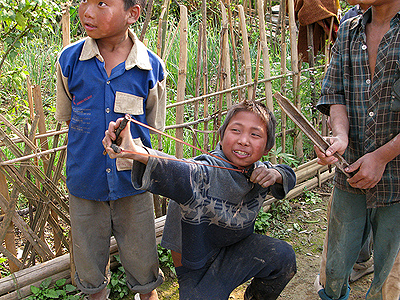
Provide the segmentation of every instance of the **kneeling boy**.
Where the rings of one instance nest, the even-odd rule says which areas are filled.
[[[103,144],[111,158],[133,158],[132,181],[134,188],[142,189],[170,198],[170,202],[161,245],[171,250],[178,277],[180,300],[228,299],[231,292],[238,286],[251,279],[252,281],[245,293],[245,299],[276,299],[296,272],[295,254],[291,246],[285,242],[268,236],[254,233],[254,226],[257,215],[267,194],[271,193],[276,199],[283,199],[294,186],[296,181],[295,174],[291,168],[285,165],[273,165],[269,162],[260,162],[261,157],[267,154],[274,144],[276,120],[273,115],[264,105],[251,101],[243,101],[230,109],[220,130],[221,141],[211,155],[203,154],[185,163],[174,160],[164,153],[135,145],[127,130],[121,132],[123,152],[116,154],[110,146],[115,137],[114,131],[119,126],[121,119],[110,123]]]

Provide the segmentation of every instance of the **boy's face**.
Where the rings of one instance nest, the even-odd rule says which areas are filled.
[[[126,10],[124,8],[124,0],[106,0],[102,1],[98,0],[82,0],[79,7],[79,17],[81,23],[85,29],[88,36],[95,39],[101,39],[122,36],[126,36],[126,31],[130,24],[136,22],[140,14],[140,7],[136,5]]]
[[[266,154],[265,148],[267,141],[267,131],[266,126],[262,119],[254,113],[247,111],[240,111],[233,116],[226,128],[223,139],[220,143],[223,151],[228,160],[242,168],[245,168],[251,165],[255,162],[261,159],[262,156]]]

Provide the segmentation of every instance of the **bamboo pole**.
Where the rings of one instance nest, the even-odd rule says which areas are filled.
[[[262,52],[263,61],[264,77],[268,78],[271,76],[269,58],[269,49],[267,41],[265,24],[263,0],[258,0],[258,10],[259,20],[260,36],[260,40]],[[272,112],[274,111],[273,103],[272,90],[272,85],[271,81],[265,81],[265,93],[267,101],[266,100],[268,109]],[[272,163],[275,164],[277,163],[276,155],[269,155],[269,158]],[[275,143],[272,149],[275,154],[276,152],[276,146]]]
[[[260,40],[262,52],[263,61],[264,77],[268,78],[271,77],[269,58],[269,49],[267,41],[265,24],[264,13],[263,0],[258,0],[259,25],[260,31]],[[273,110],[272,84],[271,81],[265,81],[265,93],[267,100],[267,106],[272,112]]]
[[[232,48],[232,53],[235,70],[236,78],[236,85],[239,85],[240,83],[239,71],[238,64],[238,60],[236,48],[235,33],[233,28],[232,15],[232,11],[230,5],[230,0],[225,0],[227,1],[228,15],[229,23],[230,33]],[[238,96],[238,100],[241,101],[241,97],[240,92],[239,90]]]
[[[30,121],[32,122],[34,118],[34,107],[33,103],[32,88],[30,78],[28,74],[26,79],[27,83],[27,96],[29,108],[30,116]]]
[[[220,4],[222,19],[222,26],[220,42],[220,56],[218,70],[218,77],[217,90],[226,90],[226,59],[228,47],[228,31],[226,11],[224,11],[225,7],[221,0]],[[214,111],[217,112],[217,117],[214,121],[214,132],[220,127],[222,119],[223,101],[224,94],[227,97],[227,93],[223,94],[220,94],[218,98],[218,103],[214,102]],[[213,138],[213,143],[212,148],[214,149],[216,145],[217,141],[217,133],[214,133]]]
[[[157,49],[157,53],[159,57],[163,57],[165,46],[165,42],[167,22],[168,13],[170,0],[164,0],[163,4],[161,8],[161,12],[159,20],[158,28]]]
[[[153,5],[153,0],[149,0],[147,4],[146,14],[144,23],[143,24],[140,36],[140,40],[143,42],[144,40],[146,31],[152,15]]]
[[[202,15],[202,24],[203,28],[202,31],[203,35],[202,40],[202,56],[203,74],[202,79],[203,77],[203,95],[208,94],[208,66],[207,43],[207,1],[203,0],[201,9]],[[209,136],[207,132],[209,130],[209,126],[208,122],[204,122],[203,129],[205,133],[204,134],[203,149],[207,151],[210,150],[209,143]],[[203,118],[206,119],[209,117],[208,98],[204,98],[203,105]]]
[[[188,29],[187,8],[181,4],[180,9],[180,48],[179,69],[177,89],[177,102],[183,101],[185,97],[185,93],[187,70],[187,47]],[[176,110],[176,124],[182,124],[184,120],[184,106],[179,106]],[[176,158],[183,158],[183,144],[176,142]],[[181,140],[183,140],[183,128],[178,128],[176,131],[176,137]]]
[[[231,88],[231,76],[230,65],[229,44],[228,19],[227,12],[223,2],[220,1],[222,24],[223,39],[222,44],[223,53],[222,55],[224,59],[222,65],[224,70],[223,77],[223,81],[222,90],[225,90]],[[230,92],[226,92],[226,104],[228,108],[232,106],[232,96]]]
[[[289,22],[290,36],[291,58],[291,62],[292,70],[295,74],[293,77],[293,87],[294,105],[301,111],[298,89],[300,84],[299,63],[298,59],[297,42],[297,28],[295,20],[294,0],[288,0]],[[298,158],[303,159],[303,149],[302,134],[300,130],[298,130],[295,139],[295,152]]]
[[[5,240],[4,239],[6,249],[12,254],[12,255],[17,256],[14,231],[14,225],[12,221],[6,231]],[[3,173],[0,172],[0,192],[9,203],[10,200],[9,193],[6,179]],[[16,264],[11,261],[9,261],[9,269],[11,273],[13,273],[19,270],[19,268]]]
[[[249,46],[246,25],[246,21],[243,7],[242,5],[238,5],[240,24],[242,36],[243,48],[243,53],[245,69],[246,82],[248,83],[252,83],[252,73],[251,62]],[[248,89],[248,93],[247,95],[248,99],[250,98],[253,93],[253,87],[249,85]]]
[[[50,137],[58,135],[60,135],[68,133],[68,128],[63,128],[65,129],[55,130],[50,130],[48,131],[44,134],[38,134],[34,136],[34,140],[40,139],[46,137]],[[20,143],[24,141],[21,138],[17,137],[11,137],[10,140],[14,143]],[[4,143],[0,141],[0,147],[4,146]]]
[[[281,27],[281,37],[280,41],[281,57],[281,74],[287,74],[286,60],[287,56],[286,55],[286,0],[281,0],[280,5]],[[281,143],[282,153],[286,153],[286,131],[287,117],[285,112],[281,110],[281,130],[282,134],[281,139]],[[281,93],[286,96],[286,78],[282,76],[281,83]],[[283,157],[280,157],[279,163],[283,163]]]
[[[200,22],[198,31],[199,30],[197,47],[196,64],[196,70],[195,91],[195,97],[199,97],[200,93],[201,77],[201,53],[202,49],[203,27],[201,23]],[[199,102],[197,101],[195,102],[194,103],[194,121],[197,121],[199,117]],[[196,124],[192,127],[194,128],[193,133],[192,144],[195,145],[197,141],[197,134],[196,130],[198,126]],[[192,148],[192,157],[196,156],[196,149]]]
[[[67,2],[62,4],[62,21],[61,19],[62,27],[62,33],[63,47],[64,47],[70,44],[70,13],[69,9],[71,4],[70,2]]]
[[[33,88],[33,98],[35,106],[35,111],[38,116],[39,114],[39,118],[38,129],[40,134],[45,134],[46,130],[45,117],[43,109],[42,98],[40,88],[40,86],[36,85]],[[40,150],[45,151],[49,150],[47,138],[44,137],[39,139],[40,143],[38,147]],[[48,163],[47,158],[46,160],[44,156],[43,163],[45,172],[46,171],[48,167]]]
[[[314,24],[311,24],[307,25],[307,33],[308,53],[308,63],[310,68],[313,68],[315,64],[314,55]],[[310,79],[312,88],[311,89],[311,100],[314,107],[316,104],[315,80],[314,75],[312,70],[310,73]],[[313,126],[316,126],[315,122]]]

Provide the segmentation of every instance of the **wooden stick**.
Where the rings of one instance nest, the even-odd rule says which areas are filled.
[[[7,165],[16,164],[14,163],[25,161],[35,157],[40,158],[44,157],[45,155],[53,153],[59,151],[64,150],[68,147],[65,145],[63,146],[62,146],[44,151],[40,151],[36,153],[29,155],[23,156],[18,158],[0,162],[0,166]]]
[[[187,47],[188,29],[187,8],[181,4],[180,9],[180,48],[179,69],[177,89],[177,102],[183,101],[185,97],[185,93],[187,70]],[[179,106],[176,110],[176,124],[182,124],[184,120],[184,106]],[[183,143],[176,143],[176,154],[175,154],[177,158],[183,158]],[[183,140],[183,129],[179,127],[176,131],[176,138]]]
[[[34,109],[32,93],[32,88],[30,78],[28,74],[26,79],[27,85],[27,96],[29,107],[30,117],[30,121],[32,122],[34,118]]]
[[[243,53],[245,69],[246,82],[248,83],[252,83],[252,75],[251,60],[249,47],[245,16],[243,7],[242,5],[238,5],[240,23],[242,36],[243,48]],[[251,97],[253,91],[253,87],[249,85],[248,90],[248,92],[247,97]]]
[[[64,47],[70,44],[70,8],[71,4],[70,2],[66,2],[61,5],[62,9],[62,21],[61,19],[62,27],[62,35],[63,47]]]
[[[6,248],[12,255],[16,257],[17,255],[15,240],[14,230],[14,226],[13,222],[11,222],[7,230],[7,232],[5,238],[5,244]],[[4,174],[0,172],[0,194],[4,196],[5,199],[9,202],[10,200],[8,188],[6,178]],[[19,267],[15,263],[10,260],[9,263],[9,268],[11,273],[13,273],[19,270]]]
[[[263,0],[258,0],[259,25],[260,31],[260,40],[262,52],[263,61],[264,77],[269,79],[271,76],[269,60],[269,48],[267,42],[265,24],[264,13]],[[267,106],[271,112],[273,109],[272,85],[271,81],[265,81],[265,93],[267,100]]]
[[[221,12],[222,20],[222,32],[224,33],[223,37],[222,46],[223,51],[224,49],[223,58],[224,58],[223,63],[223,67],[224,73],[222,74],[223,78],[222,79],[223,81],[222,90],[225,90],[231,88],[231,76],[230,67],[229,42],[228,21],[227,12],[225,7],[222,1],[220,1]],[[230,92],[226,92],[226,104],[227,108],[228,108],[232,106],[232,96]]]
[[[142,41],[144,40],[146,31],[152,15],[153,4],[153,0],[149,0],[147,4],[146,14],[144,23],[143,24],[140,36],[140,40]]]
[[[281,57],[281,74],[287,74],[286,57],[286,0],[281,0],[280,6],[281,26],[281,37],[280,41]],[[282,153],[286,153],[286,131],[287,117],[285,112],[281,109],[281,130],[282,134],[281,139],[281,143]],[[281,93],[286,96],[286,77],[282,77],[280,85],[281,87]],[[283,163],[283,157],[279,157],[279,163]]]
[[[198,42],[197,47],[196,66],[196,70],[195,91],[195,97],[199,97],[200,93],[201,77],[201,54],[202,48],[203,28],[202,23],[199,24]],[[199,102],[197,101],[195,102],[194,103],[194,121],[197,121],[199,117]],[[194,130],[193,135],[192,144],[195,145],[195,141],[197,141],[197,134]],[[196,149],[192,147],[192,157],[196,156]],[[196,131],[197,127],[197,124],[194,124],[194,128]]]
[[[202,53],[203,75],[203,95],[208,94],[208,70],[207,39],[207,0],[202,0],[202,9],[201,7],[202,15],[202,21],[203,29],[202,31],[203,35],[202,40],[203,44],[202,49]],[[203,105],[203,118],[206,119],[209,115],[208,102],[208,98],[204,98]],[[209,147],[209,135],[205,133],[203,143],[203,147],[206,151],[210,150]],[[205,132],[209,130],[209,126],[208,122],[204,122],[203,128]]]
[[[294,105],[300,109],[300,105],[298,89],[300,84],[299,63],[298,59],[297,42],[297,28],[295,20],[294,0],[288,0],[289,21],[291,49],[291,62],[292,70],[295,74],[293,77],[293,85]],[[297,157],[303,159],[303,143],[301,131],[299,130],[297,135],[295,137],[295,152]]]
[[[233,28],[232,15],[232,11],[230,5],[230,0],[225,0],[227,1],[228,13],[229,23],[230,29],[230,33],[232,48],[233,61],[234,63],[236,78],[236,85],[239,85],[240,83],[239,71],[238,64],[238,60],[236,48],[235,33]],[[241,101],[241,95],[239,90],[238,96],[238,100]]]

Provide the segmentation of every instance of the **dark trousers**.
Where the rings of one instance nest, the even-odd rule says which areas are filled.
[[[221,300],[228,299],[231,292],[240,285],[253,278],[252,282],[246,290],[246,295],[247,299],[268,300],[276,299],[287,284],[296,273],[296,267],[295,254],[291,246],[286,242],[263,235],[253,234],[237,243],[223,248],[207,262],[205,266],[200,269],[194,270],[183,267],[176,268],[176,272],[178,277],[180,300],[193,300],[197,299],[202,300]]]

